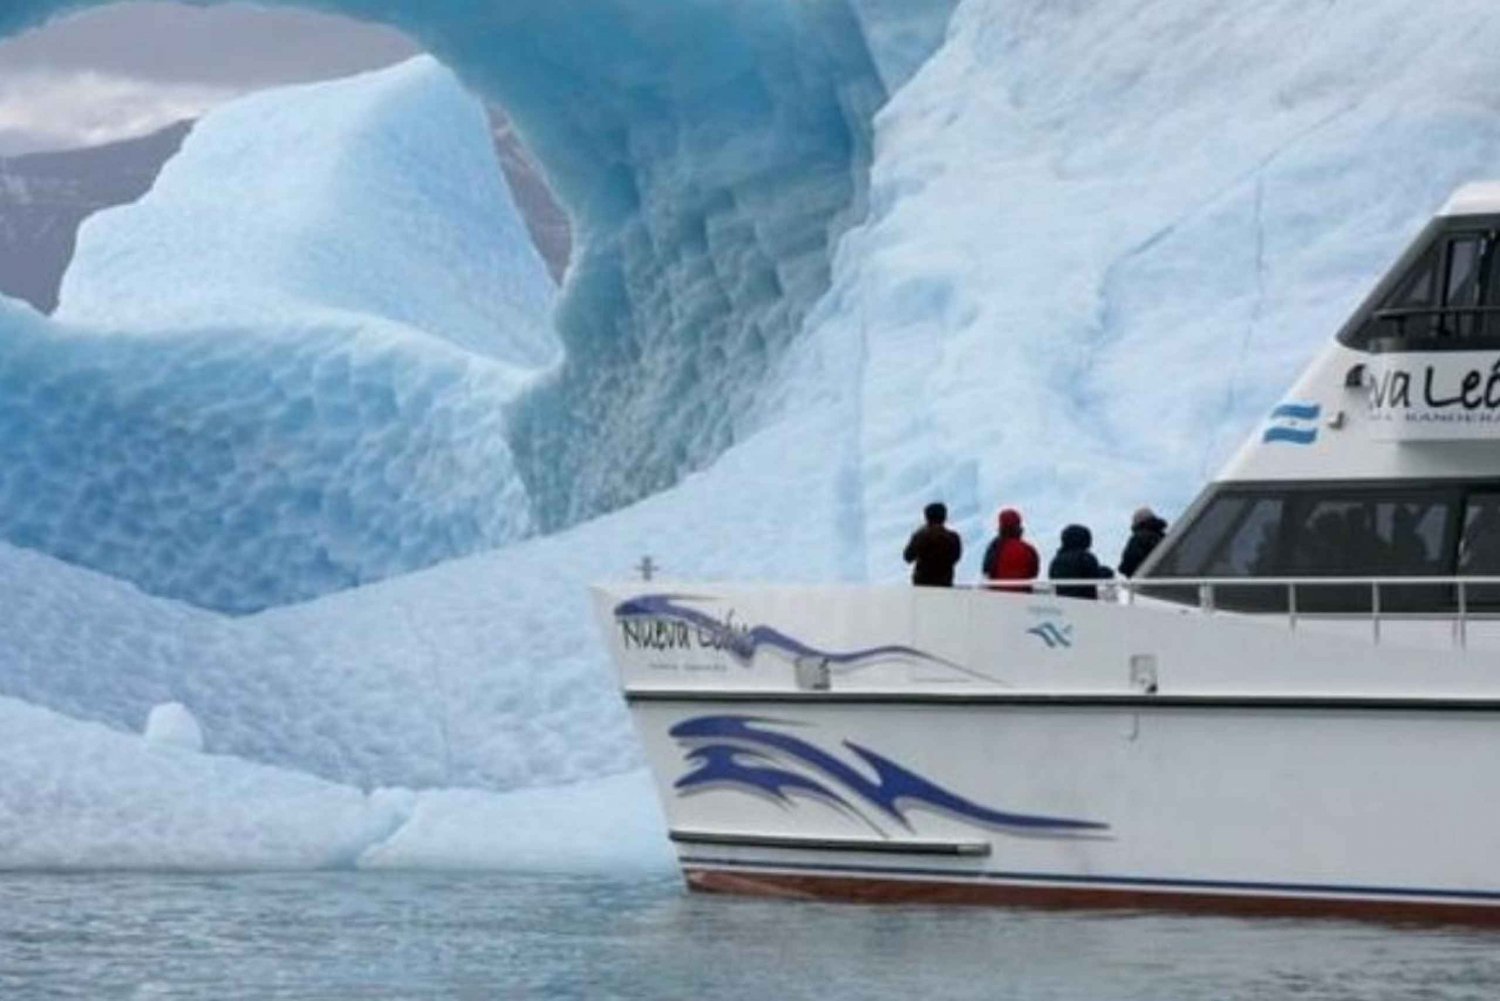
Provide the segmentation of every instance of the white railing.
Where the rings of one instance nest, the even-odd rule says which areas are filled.
[[[1453,622],[1456,646],[1467,648],[1469,624],[1476,620],[1500,620],[1500,576],[1451,576],[1319,577],[1265,577],[1159,578],[1064,580],[1040,579],[978,583],[974,588],[997,591],[1027,589],[1034,594],[1054,594],[1061,588],[1096,587],[1101,600],[1134,605],[1138,595],[1144,599],[1193,608],[1203,614],[1225,613],[1260,616],[1284,616],[1290,629],[1296,631],[1300,619],[1368,620],[1375,643],[1380,643],[1383,622],[1418,620]],[[1314,594],[1336,588],[1368,589],[1368,608],[1319,609]],[[1270,600],[1254,602],[1235,601],[1222,609],[1218,600],[1221,590],[1232,588],[1240,592],[1257,589],[1285,593],[1266,596]],[[1406,595],[1421,588],[1439,589],[1435,601],[1417,603],[1416,610],[1401,607],[1412,603]],[[1476,587],[1495,589],[1484,603],[1492,609],[1474,611],[1470,590]],[[1391,601],[1390,590],[1403,591],[1403,598]],[[1194,601],[1182,600],[1183,591],[1194,596]],[[1177,593],[1169,598],[1163,591]]]
[[[1299,577],[1186,577],[1004,580],[955,585],[961,589],[988,590],[1053,595],[1061,588],[1094,588],[1102,601],[1133,605],[1139,596],[1154,602],[1192,609],[1207,615],[1222,613],[1263,617],[1284,616],[1290,630],[1295,631],[1300,620],[1368,620],[1375,644],[1381,643],[1383,623],[1402,621],[1451,621],[1455,646],[1466,650],[1470,623],[1477,621],[1500,622],[1500,576],[1461,576]],[[1304,605],[1298,598],[1321,589],[1354,587],[1369,590],[1369,609],[1322,610]],[[1285,607],[1251,608],[1220,607],[1216,596],[1225,588],[1285,590]],[[1382,591],[1399,588],[1407,592],[1420,588],[1452,589],[1451,609],[1446,594],[1440,592],[1432,607],[1404,610],[1382,596]],[[1493,587],[1492,596],[1483,601],[1487,608],[1476,612],[1470,599],[1472,587]],[[636,568],[646,582],[661,568],[647,555]],[[1189,588],[1197,600],[1190,602],[1181,600],[1180,592]],[[1148,592],[1166,589],[1179,592],[1174,598]]]

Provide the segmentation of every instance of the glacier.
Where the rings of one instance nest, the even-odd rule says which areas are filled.
[[[835,378],[856,397],[860,426],[856,477],[869,578],[899,577],[898,546],[926,499],[943,495],[967,539],[986,538],[1001,505],[1021,507],[1039,547],[1049,552],[1070,521],[1091,525],[1101,559],[1112,564],[1124,540],[1130,510],[1145,502],[1172,516],[1187,504],[1458,184],[1500,174],[1500,123],[1489,114],[1500,92],[1486,49],[1500,34],[1500,12],[1480,2],[1453,0],[1424,8],[1439,24],[1413,18],[1410,4],[1388,0],[1360,6],[1232,3],[1206,10],[1188,0],[1157,0],[1124,8],[1027,0],[972,0],[958,6],[943,45],[878,114],[867,217],[837,248],[831,289],[812,314],[779,393],[785,414]]]
[[[516,451],[485,474],[515,485],[518,510],[545,509],[504,546],[240,618],[157,596],[31,548],[0,545],[0,599],[18,613],[0,628],[0,741],[20,766],[0,794],[0,864],[244,866],[487,865],[669,867],[669,854],[631,732],[588,618],[584,582],[622,574],[645,553],[682,578],[896,581],[899,548],[925,500],[945,497],[975,554],[1000,504],[1021,505],[1043,550],[1069,520],[1091,523],[1108,563],[1133,506],[1147,501],[1174,515],[1454,185],[1500,172],[1500,127],[1490,119],[1500,85],[1488,56],[1500,16],[1476,0],[1442,0],[1418,18],[1395,0],[1349,7],[1152,0],[1131,6],[992,0],[944,4],[604,3],[598,23],[534,3],[386,5],[326,2],[316,7],[383,19],[411,32],[480,93],[504,105],[578,225],[582,250],[554,319],[564,360],[510,391],[515,403],[474,437]],[[14,413],[65,422],[75,387],[118,387],[116,354],[176,341],[210,355],[225,337],[257,347],[262,376],[286,346],[252,319],[232,330],[73,330],[7,306],[0,327],[52,386],[19,367],[1,397]],[[90,436],[59,431],[54,444],[29,448],[34,426],[7,427],[5,469],[44,473]],[[150,742],[140,733],[155,706],[179,701],[201,725],[204,752]],[[472,346],[422,334],[421,353],[469,374],[493,361]],[[138,360],[131,401],[184,392]],[[51,5],[25,0],[0,13],[0,31],[31,23]],[[772,259],[779,284],[725,292]],[[748,109],[733,87],[771,78]],[[369,384],[408,377],[404,353]],[[181,827],[172,820],[179,800],[205,803]],[[100,539],[87,519],[70,526],[80,546]],[[225,383],[187,401],[204,409]]]

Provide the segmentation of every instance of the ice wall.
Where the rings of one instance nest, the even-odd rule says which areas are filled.
[[[617,0],[592,6],[587,16],[551,3],[516,3],[457,48],[433,47],[503,102],[574,217],[579,247],[557,317],[569,358],[555,382],[520,407],[512,440],[543,529],[556,528],[660,490],[707,463],[746,431],[746,416],[771,366],[797,334],[804,313],[827,287],[827,264],[834,238],[861,213],[870,117],[885,93],[854,16],[843,2],[691,2],[667,4]]]
[[[946,43],[878,116],[868,218],[839,247],[832,289],[811,320],[804,375],[786,382],[786,413],[823,386],[854,383],[860,417],[858,486],[871,576],[899,576],[898,545],[926,499],[945,496],[972,540],[988,534],[1001,504],[1021,506],[1046,553],[1069,520],[1092,524],[1102,559],[1115,561],[1131,509],[1150,502],[1172,517],[1188,502],[1449,193],[1463,181],[1500,175],[1500,69],[1492,55],[1500,35],[1500,8],[1474,0],[1415,5],[1388,0],[1362,5],[1240,2],[1206,7],[1191,0],[1157,0],[1125,6],[1040,0],[967,0],[955,14]]]

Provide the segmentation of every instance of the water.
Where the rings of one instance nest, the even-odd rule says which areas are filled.
[[[1239,999],[1493,999],[1500,991],[1500,932],[1398,928],[1342,922],[839,905],[687,895],[674,879],[618,880],[485,874],[346,873],[250,875],[0,875],[0,998],[9,1001],[43,998],[134,999],[486,999],[490,998],[833,999],[1018,999],[1056,1001],[1235,1001]]]

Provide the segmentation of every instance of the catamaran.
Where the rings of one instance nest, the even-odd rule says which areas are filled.
[[[1500,326],[1500,182],[1460,188],[1385,277],[1113,602],[1058,597],[1046,581],[1023,593],[972,589],[624,584],[594,588],[596,609],[650,764],[687,883],[695,889],[856,899],[1179,908],[1500,922]]]

